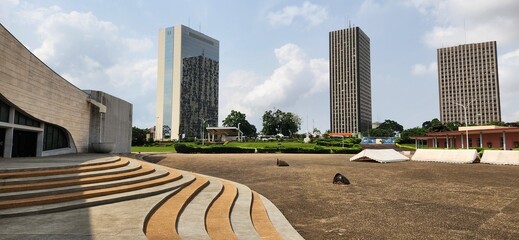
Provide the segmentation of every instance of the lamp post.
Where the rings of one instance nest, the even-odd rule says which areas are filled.
[[[238,128],[237,126],[238,130],[238,141],[241,142],[241,135],[240,132],[241,134],[240,128],[240,124],[242,123],[238,123]]]
[[[469,143],[468,145],[469,140],[468,133],[468,126],[467,111],[466,106],[462,104],[458,103],[455,104],[463,107],[464,112],[465,124],[466,140],[466,148],[469,149]],[[467,104],[467,106],[471,104],[473,102],[477,100],[478,99],[473,99],[472,101]]]
[[[204,139],[205,131],[204,129],[206,121],[204,118],[201,118],[202,122],[202,130],[201,134],[202,142],[203,146],[205,144]]]
[[[462,104],[456,103],[458,105],[462,107],[463,107],[464,111],[465,122],[466,138],[466,148],[469,149],[468,140],[468,130],[467,117],[467,113],[466,106]]]

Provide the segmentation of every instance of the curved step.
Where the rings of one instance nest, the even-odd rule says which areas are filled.
[[[56,168],[52,168],[44,170],[39,169],[31,170],[21,170],[11,171],[0,173],[0,179],[17,178],[31,177],[44,176],[65,174],[78,173],[83,172],[104,170],[114,168],[125,166],[129,164],[129,160],[125,159],[119,159],[120,160],[113,162],[93,165],[81,166],[68,166],[64,168],[60,167]]]
[[[246,186],[238,183],[234,183],[238,191],[238,196],[235,201],[231,215],[231,222],[234,232],[239,239],[261,239],[253,225],[251,217],[252,195],[252,191]]]
[[[213,239],[238,239],[234,232],[231,224],[230,215],[233,209],[234,203],[238,195],[238,191],[236,187],[233,183],[226,181],[222,181],[223,187],[221,194],[218,196],[209,208],[205,221],[207,232],[209,236]]]
[[[81,199],[104,196],[108,195],[138,190],[163,184],[177,180],[183,176],[179,172],[172,170],[170,170],[169,174],[165,177],[149,181],[131,184],[122,186],[100,189],[90,190],[79,192],[66,193],[57,195],[45,196],[22,199],[7,200],[0,202],[0,209],[4,209],[38,205],[62,202],[71,201]]]
[[[197,239],[201,240],[204,239],[211,240],[206,230],[205,221],[206,214],[210,205],[221,192],[223,187],[223,186],[220,180],[210,177],[205,177],[209,180],[209,184],[198,193],[187,205],[182,212],[177,222],[177,227],[179,235],[182,239]],[[194,175],[198,178],[203,176],[197,175]]]
[[[32,177],[16,178],[3,179],[3,185],[22,184],[32,183],[36,183],[44,181],[56,181],[72,179],[76,179],[86,177],[103,176],[103,175],[123,173],[127,172],[134,171],[141,168],[141,164],[135,161],[131,161],[128,165],[121,167],[103,170],[97,171],[93,171],[77,173],[45,176]]]
[[[155,171],[155,168],[152,166],[147,164],[145,165],[141,165],[141,168],[137,169],[134,171],[122,173],[106,175],[89,177],[84,177],[75,179],[71,179],[56,181],[44,181],[36,183],[12,184],[13,185],[0,186],[0,193],[13,192],[34,190],[63,187],[78,185],[83,185],[97,183],[120,180],[144,175],[149,174]]]
[[[150,213],[145,221],[144,227],[144,231],[148,239],[181,239],[176,226],[178,218],[185,207],[194,196],[209,184],[209,182],[206,178],[196,177],[197,179],[179,191],[166,197],[162,203],[161,203]]]
[[[61,187],[27,191],[19,192],[0,193],[0,200],[17,199],[25,198],[38,197],[50,195],[61,194],[75,192],[80,192],[90,190],[101,189],[106,188],[115,187],[144,182],[161,178],[166,176],[170,173],[164,169],[152,169],[149,174],[142,175],[124,179],[104,182],[95,183],[80,185],[76,185]]]
[[[260,197],[264,205],[270,220],[276,229],[283,239],[300,240],[305,240],[293,227],[285,217],[270,200],[266,198],[260,194]]]
[[[271,222],[266,210],[260,197],[258,193],[253,191],[253,200],[251,214],[252,220],[255,228],[258,233],[262,239],[283,239]]]
[[[144,198],[164,193],[173,191],[173,193],[178,190],[194,181],[196,179],[191,175],[184,175],[181,179],[172,182],[157,186],[143,189],[135,191],[115,194],[104,196],[58,203],[34,206],[0,210],[0,218],[11,217],[25,216],[29,215],[49,213],[96,206],[113,203]]]
[[[71,159],[64,156],[59,160],[50,160],[51,164],[49,162],[46,158],[28,158],[32,160],[29,160],[26,158],[22,160],[17,159],[9,162],[4,162],[0,168],[0,174],[12,172],[29,171],[35,171],[48,170],[59,169],[74,168],[80,166],[90,166],[101,165],[115,162],[120,161],[120,156],[112,156],[91,158],[87,157],[88,158],[73,156]]]

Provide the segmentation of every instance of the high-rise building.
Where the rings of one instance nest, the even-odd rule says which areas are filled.
[[[440,105],[440,119],[443,123],[454,122],[481,125],[493,122],[501,121],[501,116],[498,75],[497,46],[495,41],[489,42],[475,43],[437,49],[439,95]]]
[[[351,27],[351,28],[334,31],[329,33],[329,51],[330,85],[330,114],[331,132],[336,133],[359,133],[371,129],[372,119],[371,96],[371,78],[370,55],[370,38],[358,27]]]
[[[183,25],[178,25],[173,27],[162,29],[159,32],[158,57],[157,93],[156,110],[156,123],[155,140],[177,140],[184,137],[203,137],[206,126],[218,126],[218,109],[219,41]]]

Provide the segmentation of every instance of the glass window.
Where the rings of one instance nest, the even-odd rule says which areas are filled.
[[[8,122],[9,120],[9,112],[10,106],[5,103],[1,101],[0,102],[0,121],[3,122]]]
[[[49,150],[57,149],[61,148],[65,148],[69,147],[68,135],[65,129],[62,128],[58,126],[50,124],[45,124],[44,131],[44,138],[43,149],[44,151]]]
[[[21,113],[17,111],[15,111],[15,124],[30,126],[35,127],[40,127],[40,122],[32,118]]]

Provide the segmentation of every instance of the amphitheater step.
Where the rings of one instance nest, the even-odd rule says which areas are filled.
[[[89,190],[93,190],[113,187],[117,187],[126,185],[131,184],[144,182],[165,177],[170,173],[164,169],[154,170],[156,169],[150,169],[148,174],[142,175],[138,175],[131,177],[125,178],[118,180],[105,181],[101,182],[86,184],[79,184],[61,187],[55,187],[35,190],[19,191],[14,192],[0,193],[0,200],[15,199],[46,196],[60,194],[76,192],[83,192]]]
[[[268,200],[244,185],[221,179],[202,175],[194,174],[196,179],[192,184],[164,199],[150,214],[144,226],[146,236],[150,239],[162,239],[166,238],[173,239],[302,239],[275,206]],[[288,232],[282,234],[279,230]]]
[[[57,203],[16,208],[6,209],[0,210],[0,218],[10,217],[14,217],[48,213],[64,211],[81,208],[90,207],[119,202],[148,197],[164,193],[170,192],[170,194],[181,189],[195,180],[195,178],[191,175],[183,175],[182,179],[161,185],[135,191],[115,194],[98,197],[77,200]]]
[[[79,173],[84,172],[93,171],[97,171],[121,167],[129,164],[129,159],[120,159],[120,157],[117,161],[106,163],[101,163],[83,166],[69,166],[56,168],[46,169],[41,168],[27,169],[19,169],[5,170],[5,172],[0,173],[0,179],[19,178],[30,177],[45,176],[65,174]]]
[[[211,238],[206,231],[205,220],[206,214],[209,207],[221,192],[223,187],[221,181],[215,178],[203,176],[209,181],[208,185],[197,194],[193,198],[183,210],[177,221],[177,225],[179,236],[183,239],[205,239],[210,240]],[[203,177],[199,175],[194,175],[197,177]]]
[[[159,177],[152,177],[139,180],[131,179],[151,174],[156,171],[152,164],[141,162],[142,167],[136,171],[132,172],[122,173],[78,179],[46,182],[38,183],[2,186],[3,189],[8,189],[3,192],[19,192],[25,197],[15,197],[14,195],[6,196],[2,196],[9,199],[1,199],[0,204],[0,209],[5,209],[31,206],[64,202],[90,198],[133,191],[164,184],[180,179],[182,176],[179,172],[171,169],[165,174]],[[35,170],[30,172],[39,174],[44,171],[47,175],[50,171],[58,175],[63,173],[68,174],[72,171],[79,169],[111,165],[111,163],[92,166],[61,169]],[[26,173],[27,171],[12,172],[7,173],[11,176],[23,176],[19,173]],[[114,163],[124,163],[120,167],[128,165],[131,160],[125,159]],[[110,184],[101,187],[97,187],[92,184],[105,182]],[[65,190],[58,187],[76,186]],[[32,190],[38,190],[43,189],[49,191],[29,192]],[[44,194],[54,191],[58,191],[58,194]],[[96,169],[105,170],[105,167]],[[25,194],[29,194],[27,198]]]
[[[212,204],[207,212],[205,222],[208,235],[215,239],[238,239],[234,232],[231,223],[230,214],[232,211],[234,203],[238,195],[238,191],[234,184],[228,181],[222,181],[223,188],[221,193],[215,200]]]
[[[105,182],[113,181],[135,177],[150,174],[154,172],[155,168],[150,165],[141,165],[141,167],[130,172],[110,174],[109,175],[97,176],[81,177],[74,179],[59,180],[57,181],[42,179],[42,181],[35,183],[13,184],[2,186],[0,186],[0,193],[11,192],[34,190],[54,188],[70,186],[75,186],[82,185]]]
[[[148,239],[302,239],[275,206],[267,199],[241,184],[218,178],[177,170],[124,157],[106,157],[99,159],[87,155],[81,161],[67,162],[65,158],[61,158],[59,164],[52,167],[45,166],[44,162],[38,162],[27,159],[25,163],[29,170],[16,167],[16,163],[7,168],[0,169],[0,218],[23,216],[64,211],[146,198],[148,212],[144,220],[143,232]]]
[[[72,179],[76,179],[86,177],[91,177],[122,173],[133,171],[141,168],[140,162],[135,161],[131,161],[128,165],[122,167],[109,169],[105,170],[76,173],[66,174],[52,175],[33,177],[14,178],[4,179],[0,179],[0,185],[24,184],[33,183],[45,182],[67,180]]]
[[[148,216],[145,222],[144,229],[146,235],[148,239],[181,239],[176,226],[179,217],[182,211],[195,195],[210,183],[207,179],[200,177],[195,177],[197,179],[179,191],[169,195],[160,203],[157,206]]]

